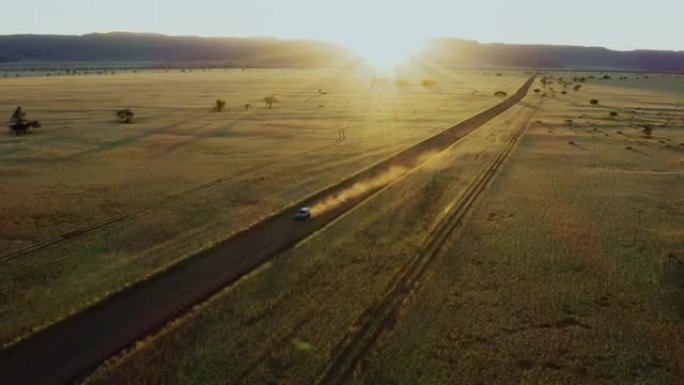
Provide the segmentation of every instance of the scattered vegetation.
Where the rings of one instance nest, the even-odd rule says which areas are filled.
[[[31,128],[37,128],[41,126],[38,121],[29,121],[25,119],[26,114],[19,105],[14,111],[11,117],[10,122],[9,128],[10,132],[18,136],[21,134],[27,134]]]
[[[226,106],[226,102],[224,100],[218,99],[217,99],[215,103],[215,109],[217,112],[221,112],[225,107]]]
[[[26,115],[26,114],[22,109],[22,107],[18,106],[13,113],[11,118],[11,122],[15,122],[23,120]]]
[[[644,134],[646,136],[650,138],[652,135],[653,129],[651,125],[650,125],[644,124],[646,125],[643,125],[642,131]]]
[[[41,126],[38,121],[30,121],[22,120],[11,123],[9,127],[11,132],[18,136],[21,134],[26,134],[30,128],[37,128]]]
[[[121,109],[116,112],[117,119],[122,123],[126,124],[131,123],[132,120],[134,116],[134,114],[131,109]]]

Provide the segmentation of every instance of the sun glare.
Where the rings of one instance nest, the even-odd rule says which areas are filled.
[[[416,53],[423,41],[416,39],[379,39],[370,37],[360,41],[354,42],[349,44],[350,48],[362,56],[364,62],[377,70],[389,74],[394,70],[395,66],[406,64],[414,53]]]

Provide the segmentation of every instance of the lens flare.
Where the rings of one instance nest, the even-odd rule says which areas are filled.
[[[387,38],[383,38],[380,36],[368,36],[357,41],[347,43],[350,48],[361,56],[365,63],[377,70],[387,73],[393,72],[396,66],[407,64],[410,60],[412,55],[417,52],[423,43],[422,39],[401,38],[397,37]]]

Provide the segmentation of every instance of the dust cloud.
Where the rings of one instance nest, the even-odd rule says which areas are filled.
[[[368,180],[362,180],[354,184],[350,187],[334,194],[314,204],[311,208],[312,215],[320,215],[348,201],[361,196],[368,192],[381,188],[397,179],[407,173],[411,168],[403,166],[393,166],[386,171]]]
[[[376,190],[389,184],[400,178],[413,169],[425,162],[438,153],[434,151],[430,151],[421,155],[415,156],[412,162],[407,162],[409,164],[388,166],[388,169],[374,176],[370,176],[355,183],[350,187],[335,193],[317,202],[311,206],[311,216],[320,215],[349,201],[359,197],[369,192]]]

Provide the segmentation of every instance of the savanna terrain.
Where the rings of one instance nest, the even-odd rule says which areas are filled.
[[[0,342],[8,344],[178,262],[250,226],[284,207],[355,173],[500,101],[493,93],[502,90],[512,94],[528,76],[519,72],[504,72],[502,76],[484,75],[479,71],[441,71],[410,72],[399,81],[378,77],[365,70],[312,70],[216,70],[117,71],[116,75],[80,75],[2,79],[4,92],[0,99],[8,117],[17,105],[22,107],[29,119],[39,120],[43,126],[24,136],[5,135],[0,141],[0,218],[1,282]],[[127,107],[136,115],[130,125],[118,122],[114,112]],[[269,109],[262,98],[275,95],[277,102]],[[222,112],[212,110],[217,99],[226,101]],[[436,84],[423,86],[423,79],[432,79]]]
[[[683,77],[624,74],[601,80],[599,74],[548,73],[548,84],[536,83],[537,92],[395,182],[323,229],[129,350],[110,360],[84,381],[91,384],[132,383],[221,384],[225,383],[492,384],[680,384],[684,369],[684,113],[679,103],[684,87]],[[464,215],[426,259],[424,270],[406,290],[395,291],[417,257],[432,249],[434,238],[441,236],[445,217]],[[589,77],[576,92],[572,84],[564,94],[557,78]],[[496,171],[483,190],[472,190],[490,170]],[[380,311],[391,298],[397,299],[385,314]],[[337,372],[337,363],[348,368]]]
[[[684,376],[684,118],[683,76],[549,72],[538,78],[529,94],[518,104],[402,176],[331,223],[99,367],[83,381],[90,384],[305,384],[309,383],[400,384],[678,384]],[[256,70],[143,72],[101,76],[0,79],[8,90],[0,98],[9,115],[18,104],[43,125],[29,135],[0,140],[0,248],[7,257],[0,262],[1,340],[5,345],[170,266],[304,198],[502,101],[494,91],[515,92],[530,75],[522,72],[429,69],[401,74],[402,81],[378,78],[364,70]],[[132,124],[117,123],[113,112],[126,106],[136,113]],[[227,101],[223,112],[211,111],[216,98]],[[274,94],[278,100],[270,110],[261,99]]]

